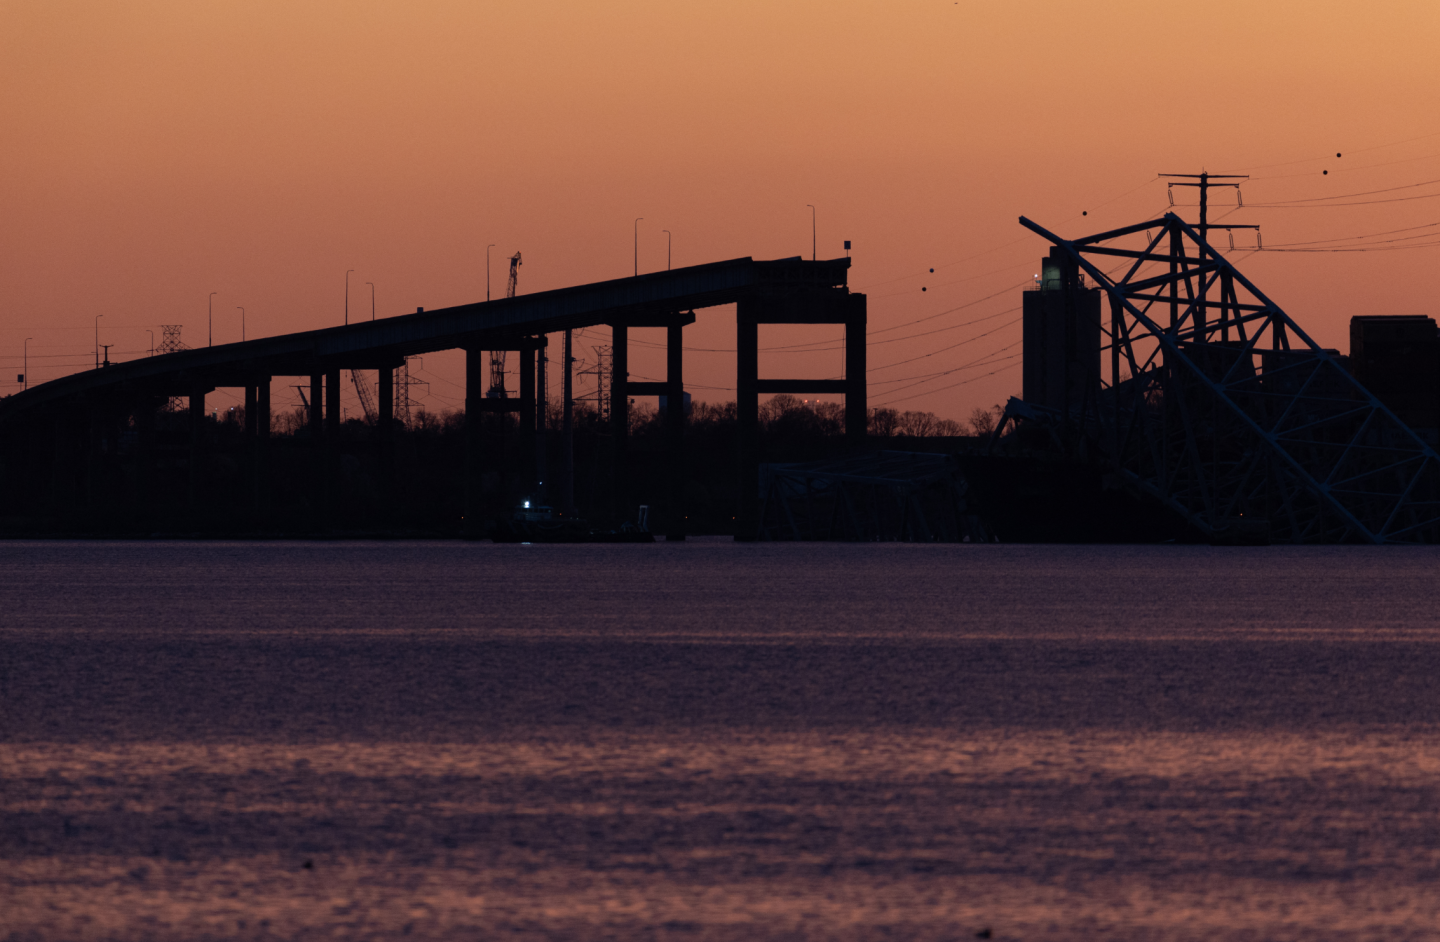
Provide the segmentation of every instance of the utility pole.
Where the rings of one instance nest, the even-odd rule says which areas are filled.
[[[1197,182],[1174,182],[1166,185],[1171,188],[1178,186],[1199,188],[1199,220],[1198,231],[1200,242],[1198,264],[1204,264],[1204,253],[1209,250],[1218,260],[1218,255],[1208,244],[1208,231],[1211,227],[1208,221],[1208,189],[1217,186],[1234,187],[1237,191],[1237,202],[1240,202],[1239,191],[1240,183],[1216,183],[1215,180],[1247,180],[1249,175],[1213,175],[1203,172],[1199,174],[1160,174],[1160,176],[1192,180]],[[1198,295],[1193,304],[1194,313],[1193,326],[1196,338],[1203,336],[1209,305],[1206,279],[1199,278],[1198,283]],[[1172,282],[1170,296],[1172,329],[1175,323],[1179,300],[1177,292],[1178,282]],[[1246,228],[1259,229],[1258,225],[1227,224],[1213,227],[1227,229]],[[1184,250],[1174,248],[1182,244],[1178,234],[1172,238],[1172,253],[1177,255]],[[1172,275],[1177,271],[1177,265],[1182,264],[1181,259],[1172,259],[1171,264]],[[1221,317],[1225,325],[1224,293],[1222,288]],[[1224,327],[1225,335],[1228,339],[1228,327]]]
[[[100,346],[98,342],[98,320],[105,315],[99,314],[95,316],[95,368],[98,369],[100,364],[99,354]]]
[[[24,347],[23,374],[22,381],[24,385],[24,389],[28,391],[28,380],[29,376],[28,367],[28,343],[32,338],[26,337],[24,343]],[[567,330],[567,357],[569,346],[569,333]],[[567,396],[568,394],[568,371],[567,373]],[[568,421],[568,401],[567,403],[567,423]]]
[[[1215,183],[1214,180],[1240,180],[1249,179],[1248,175],[1213,175],[1203,172],[1199,174],[1160,174],[1161,177],[1181,178],[1198,181],[1167,183],[1168,187],[1180,186],[1187,187],[1195,187],[1199,189],[1199,219],[1198,230],[1202,242],[1208,245],[1207,233],[1210,226],[1208,222],[1208,189],[1219,185],[1239,189],[1240,183]],[[1258,226],[1236,226],[1214,227],[1217,228],[1258,228]]]
[[[812,261],[815,261],[817,256],[816,247],[817,243],[816,238],[816,211],[813,204],[806,204],[812,211]]]

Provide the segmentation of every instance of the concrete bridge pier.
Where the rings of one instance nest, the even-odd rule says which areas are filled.
[[[340,485],[341,468],[340,433],[341,418],[340,369],[336,367],[325,372],[325,426],[323,440],[323,501],[325,526],[329,528],[335,525],[339,517],[342,490]]]
[[[522,499],[538,500],[537,487],[537,471],[535,458],[537,437],[536,406],[536,360],[538,349],[528,344],[519,351],[519,387],[520,397],[519,430],[520,434],[518,464],[520,465],[519,494],[515,495]],[[534,338],[525,338],[532,343]]]
[[[379,369],[377,379],[378,392],[377,438],[377,459],[382,523],[389,526],[396,522],[395,503],[396,498],[394,404],[394,366],[387,366]]]
[[[613,512],[617,522],[632,519],[638,510],[637,499],[629,477],[628,448],[629,404],[633,396],[664,396],[667,406],[663,417],[666,445],[665,483],[658,497],[662,501],[655,528],[663,531],[668,539],[683,540],[685,515],[683,497],[685,472],[683,445],[684,420],[683,349],[683,328],[695,322],[694,311],[633,318],[612,325],[612,376],[611,399],[612,441],[612,496]],[[658,382],[630,381],[628,367],[628,330],[632,327],[662,327],[666,329],[666,380]]]
[[[737,412],[739,439],[739,505],[737,509],[736,540],[744,541],[759,539],[760,518],[758,412],[760,394],[842,394],[845,398],[846,437],[854,448],[862,448],[866,440],[868,413],[866,394],[866,296],[839,289],[824,289],[792,294],[760,294],[737,303]],[[758,367],[758,328],[760,324],[839,324],[845,327],[845,377],[841,379],[761,379]]]
[[[188,472],[188,503],[192,516],[199,510],[201,496],[200,489],[202,485],[201,472],[201,464],[204,454],[204,444],[203,439],[205,435],[204,420],[205,397],[209,390],[204,384],[196,383],[191,386],[188,402],[189,453]]]
[[[263,375],[246,387],[245,434],[248,454],[251,510],[257,520],[265,520],[268,514],[269,480],[269,457],[268,453],[271,422],[270,393],[271,376]]]
[[[629,396],[628,345],[628,324],[624,322],[612,323],[610,412],[611,426],[611,513],[614,521],[617,525],[630,517],[631,499],[628,460]]]
[[[466,397],[465,401],[464,478],[462,513],[462,533],[466,538],[477,539],[483,536],[482,507],[482,485],[481,448],[482,416],[485,402],[488,360],[485,350],[475,347],[466,347]]]
[[[686,418],[685,413],[683,374],[683,323],[677,320],[667,326],[666,414],[664,418],[668,442],[668,455],[665,534],[667,541],[683,541],[686,537],[686,517],[683,496],[685,480],[684,430]]]

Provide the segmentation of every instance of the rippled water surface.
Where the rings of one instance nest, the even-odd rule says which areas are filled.
[[[695,541],[651,546],[504,546],[451,543],[0,543],[0,939],[421,938],[856,939],[1187,939],[1440,939],[1440,552],[1414,549],[840,545],[756,545]]]

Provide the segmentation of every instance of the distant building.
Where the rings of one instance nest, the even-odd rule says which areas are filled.
[[[1373,394],[1402,421],[1416,429],[1434,429],[1440,426],[1440,336],[1435,319],[1427,316],[1380,315],[1352,317],[1350,324],[1350,362],[1356,380]]]
[[[1101,293],[1098,288],[1086,286],[1073,261],[1063,249],[1057,246],[1042,261],[1035,285],[1023,296],[1023,399],[1029,403],[1063,411],[1075,410],[1081,406],[1087,390],[1094,392],[1099,390],[1101,350]]]

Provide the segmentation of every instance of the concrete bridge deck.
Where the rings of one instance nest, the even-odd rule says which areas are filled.
[[[838,393],[846,395],[847,432],[863,439],[865,424],[865,297],[845,287],[849,258],[806,262],[798,257],[778,260],[736,259],[521,296],[143,358],[66,376],[0,400],[0,473],[49,464],[52,477],[64,473],[55,463],[85,461],[117,427],[133,428],[144,439],[155,412],[169,398],[188,397],[192,428],[203,420],[204,396],[220,386],[246,389],[246,433],[254,442],[257,511],[263,502],[264,451],[270,424],[269,388],[275,376],[310,377],[312,439],[319,450],[337,437],[341,370],[379,370],[379,426],[382,443],[393,425],[393,370],[409,356],[456,348],[467,350],[466,414],[472,453],[478,446],[478,422],[467,419],[485,411],[518,411],[522,433],[531,436],[544,426],[543,390],[537,398],[537,353],[550,333],[602,325],[612,329],[611,413],[616,481],[623,481],[629,397],[665,394],[670,405],[667,421],[677,468],[683,417],[683,327],[695,320],[694,310],[737,304],[737,395],[741,476],[737,534],[753,536],[759,499],[756,441],[759,396],[766,393]],[[758,374],[758,325],[762,323],[844,324],[846,328],[846,380],[761,379]],[[628,328],[667,327],[667,380],[659,383],[628,382]],[[486,350],[519,350],[520,397],[506,400],[485,399]],[[682,537],[678,480],[664,526],[671,536]],[[467,507],[474,504],[479,456],[467,452]],[[615,494],[615,510],[623,515],[623,493]]]

